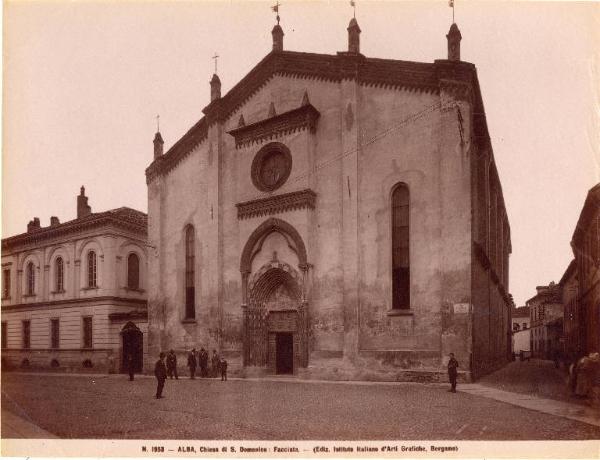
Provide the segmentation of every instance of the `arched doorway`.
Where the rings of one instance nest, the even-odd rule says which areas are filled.
[[[122,340],[121,373],[128,373],[129,356],[131,356],[135,372],[138,373],[143,370],[143,334],[140,330],[132,321],[126,323],[121,332]]]
[[[298,273],[287,264],[275,261],[262,267],[249,283],[249,304],[245,309],[245,365],[267,366],[271,372],[282,374],[292,374],[299,366],[304,368],[307,364],[306,304],[301,300],[301,288],[298,282]]]
[[[244,366],[265,366],[273,373],[294,373],[298,367],[306,367],[308,363],[308,303],[306,299],[306,282],[308,267],[306,248],[300,235],[291,224],[276,218],[269,218],[258,227],[250,236],[242,252],[240,267],[242,278],[242,307],[244,311]],[[261,256],[263,261],[272,254],[272,258],[257,269],[252,267],[256,258]],[[286,259],[299,267],[299,271],[279,258],[278,253],[279,249]]]

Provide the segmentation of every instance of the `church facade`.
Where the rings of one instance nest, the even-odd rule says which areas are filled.
[[[2,367],[9,368],[86,372],[126,372],[130,355],[137,372],[143,371],[144,354],[147,350],[147,312],[146,308],[147,272],[147,217],[144,213],[125,207],[93,213],[83,186],[80,193],[77,197],[77,218],[63,223],[56,217],[51,217],[50,226],[41,227],[39,218],[35,218],[27,225],[27,232],[2,239]]]
[[[511,352],[511,299],[508,293],[508,256],[511,251],[510,231],[486,123],[475,66],[460,60],[460,32],[454,23],[448,34],[448,59],[425,63],[369,58],[360,53],[360,27],[354,18],[348,28],[348,50],[333,55],[284,51],[282,27],[273,28],[273,50],[223,97],[217,74],[211,81],[211,102],[203,110],[204,116],[163,155],[163,140],[158,132],[154,141],[154,160],[146,171],[148,190],[148,240],[153,252],[148,263],[149,358],[171,348],[182,355],[192,348],[215,349],[229,361],[231,372],[243,376],[275,373],[334,379],[437,380],[444,375],[449,352],[456,354],[464,379],[475,377],[505,364]]]

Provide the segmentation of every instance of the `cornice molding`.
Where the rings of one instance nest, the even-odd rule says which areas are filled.
[[[143,223],[137,223],[124,219],[117,214],[108,211],[96,214],[92,218],[78,219],[53,227],[46,227],[41,229],[7,238],[2,240],[2,251],[13,251],[21,247],[32,245],[38,245],[44,242],[52,239],[83,232],[91,229],[112,226],[138,234],[138,235],[147,236],[147,220]]]
[[[142,299],[130,298],[115,296],[97,296],[99,297],[80,298],[52,301],[46,301],[26,303],[22,303],[13,305],[3,305],[0,310],[4,312],[15,311],[31,310],[35,309],[36,311],[60,308],[64,306],[71,306],[71,304],[77,304],[77,306],[85,304],[104,302],[114,302],[134,304],[140,306],[147,307],[147,299]]]
[[[238,219],[243,219],[271,215],[304,208],[314,209],[316,201],[316,193],[308,188],[304,190],[293,192],[245,202],[236,204],[238,211]]]
[[[311,133],[315,132],[317,123],[320,113],[313,105],[307,104],[296,109],[244,126],[228,131],[229,134],[235,138],[236,148],[260,143],[295,132],[308,129]]]

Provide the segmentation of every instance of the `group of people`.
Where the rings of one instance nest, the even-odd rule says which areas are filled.
[[[190,371],[190,378],[195,379],[196,370],[199,364],[201,377],[217,377],[220,373],[222,382],[227,380],[227,370],[228,364],[226,360],[218,355],[217,351],[213,349],[213,354],[210,360],[210,368],[208,367],[209,361],[209,356],[207,351],[203,347],[198,353],[194,347],[189,353],[187,359],[187,365]],[[158,360],[155,365],[155,376],[157,380],[157,384],[156,399],[163,398],[162,393],[167,378],[178,380],[177,365],[177,357],[174,350],[170,350],[168,354],[161,352]]]

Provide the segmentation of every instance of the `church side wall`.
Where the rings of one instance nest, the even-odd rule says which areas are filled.
[[[508,300],[508,280],[509,268],[508,263],[510,247],[510,230],[502,197],[501,188],[491,150],[486,147],[476,146],[475,154],[472,159],[473,169],[472,181],[474,190],[473,204],[474,208],[474,220],[472,256],[472,274],[473,292],[472,349],[471,366],[475,378],[490,372],[507,363],[511,356],[512,329],[510,317],[510,310],[512,306]]]

